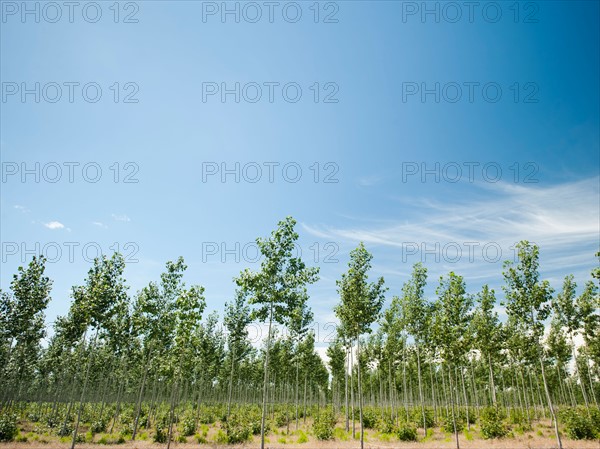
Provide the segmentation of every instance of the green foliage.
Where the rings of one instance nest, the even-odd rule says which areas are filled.
[[[497,408],[491,407],[487,407],[482,410],[480,417],[481,434],[485,439],[500,438],[505,437],[510,430],[507,425],[503,421],[505,417],[503,413]]]
[[[106,419],[102,419],[102,420],[95,421],[90,425],[90,429],[93,434],[105,432],[107,427],[107,423]]]
[[[184,436],[189,436],[193,435],[196,431],[196,423],[193,415],[188,413],[189,414],[184,415],[182,422],[181,431]]]
[[[508,419],[509,423],[518,426],[514,429],[521,433],[527,432],[532,430],[532,426],[523,410],[519,409],[510,409]]]
[[[35,412],[33,413],[29,413],[27,416],[28,421],[32,422],[33,423],[38,422],[41,420],[41,416],[39,413],[35,413]]]
[[[368,429],[373,429],[377,427],[377,424],[379,420],[379,416],[378,414],[374,409],[370,408],[365,408],[363,411],[363,426]]]
[[[335,418],[332,412],[328,410],[321,411],[319,415],[315,416],[313,424],[313,433],[317,439],[322,440],[328,440],[332,439],[335,425]]]
[[[339,427],[335,427],[333,432],[333,436],[336,440],[343,441],[348,441],[349,437],[349,433],[344,430],[344,429]]]
[[[297,443],[300,444],[307,443],[308,441],[308,437],[305,432],[304,432],[300,430],[299,432],[299,436],[297,440]]]
[[[61,425],[56,432],[58,436],[62,437],[72,435],[74,429],[71,423],[69,422],[65,422],[67,423],[62,423]]]
[[[228,437],[226,433],[221,429],[219,429],[214,438],[214,442],[218,444],[227,444],[228,442]]]
[[[252,427],[249,422],[239,415],[235,414],[231,414],[226,422],[223,423],[227,438],[227,443],[232,444],[243,443],[249,440],[252,434]]]
[[[377,429],[380,432],[384,434],[389,434],[396,433],[397,427],[395,422],[390,415],[386,414],[386,415],[378,420]]]
[[[202,424],[214,424],[216,420],[216,416],[213,411],[205,407],[203,408],[201,408],[201,409],[199,417],[199,422]]]
[[[165,429],[161,427],[157,427],[154,435],[153,440],[155,443],[159,443],[163,444],[167,442],[168,436],[168,434]]]
[[[338,289],[342,302],[334,308],[336,316],[340,319],[342,326],[350,337],[357,338],[362,334],[369,333],[371,324],[378,318],[385,299],[384,278],[380,278],[374,283],[368,283],[368,273],[371,268],[372,255],[366,249],[362,241],[358,247],[351,251],[348,272],[342,274],[341,280],[337,281]]]
[[[47,427],[50,428],[55,428],[59,423],[58,419],[55,417],[50,416],[50,417],[47,418],[46,423]]]
[[[287,425],[289,421],[289,415],[284,411],[280,411],[275,414],[275,423],[276,427],[282,427],[287,426]]]
[[[0,441],[12,441],[16,437],[18,432],[17,423],[17,417],[14,415],[2,414],[0,417]]]
[[[402,422],[398,428],[397,434],[399,441],[417,441],[417,429],[411,424],[406,422]]]
[[[591,407],[593,408],[590,408],[591,420],[592,425],[597,434],[600,436],[600,409]]]
[[[454,433],[455,429],[454,428],[454,423],[451,412],[446,415],[442,424],[442,429],[443,427],[444,432],[450,433]],[[457,432],[461,432],[465,425],[464,415],[461,415],[457,410],[455,411],[456,429]]]
[[[575,440],[588,439],[595,439],[597,432],[594,428],[593,421],[588,417],[586,409],[581,408],[570,408],[561,410],[560,417],[564,424],[565,432],[570,438]]]
[[[125,438],[121,435],[116,438],[113,438],[108,435],[104,435],[98,440],[98,444],[107,445],[123,444],[126,442]],[[165,441],[163,442],[166,442],[166,438]]]
[[[412,420],[415,425],[419,428],[423,428],[423,413],[420,407],[414,407],[412,413]],[[433,409],[426,407],[425,410],[425,423],[427,428],[431,428],[435,426],[434,414]]]

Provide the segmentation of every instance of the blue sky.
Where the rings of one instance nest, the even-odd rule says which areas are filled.
[[[335,281],[345,269],[349,251],[363,240],[374,256],[373,276],[384,275],[391,296],[398,293],[414,262],[423,261],[431,272],[428,294],[433,295],[439,276],[452,270],[465,276],[469,291],[476,292],[484,282],[493,285],[501,298],[502,260],[513,258],[512,245],[523,238],[540,244],[542,273],[558,289],[565,274],[573,273],[581,287],[598,261],[593,257],[600,244],[599,41],[598,2],[500,2],[483,2],[471,14],[463,2],[426,4],[440,15],[422,14],[423,2],[280,2],[271,13],[263,3],[227,3],[227,9],[239,8],[239,23],[233,14],[221,16],[222,2],[120,2],[117,24],[111,2],[98,2],[101,17],[93,24],[98,9],[74,10],[71,24],[68,8],[59,2],[61,18],[45,3],[28,2],[30,10],[39,9],[39,24],[33,12],[22,17],[21,2],[2,2],[1,43],[1,229],[2,253],[0,284],[6,290],[17,267],[31,257],[26,251],[44,247],[52,260],[47,273],[55,280],[47,320],[68,311],[70,286],[82,283],[97,248],[108,254],[117,246],[130,260],[126,273],[132,293],[159,276],[165,262],[183,255],[188,265],[187,282],[205,285],[209,308],[220,311],[233,292],[232,278],[246,267],[255,268],[253,240],[268,233],[288,214],[298,219],[299,248],[307,262],[321,266],[321,281],[311,288],[311,305],[321,326],[334,320],[332,309],[337,300]],[[239,103],[232,92],[221,98],[222,87],[233,91],[239,82]],[[93,103],[98,87],[103,95]],[[262,96],[253,103],[259,86]],[[251,23],[259,10],[262,18]]]

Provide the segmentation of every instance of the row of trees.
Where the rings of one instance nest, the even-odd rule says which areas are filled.
[[[566,277],[561,291],[555,295],[548,282],[539,279],[539,249],[525,241],[518,245],[518,262],[504,264],[504,303],[509,320],[502,324],[497,313],[495,292],[486,285],[475,295],[468,294],[463,277],[452,272],[440,278],[435,301],[428,300],[424,293],[427,281],[427,270],[419,262],[414,266],[411,278],[403,286],[401,295],[392,297],[390,306],[380,314],[383,302],[383,279],[367,284],[370,256],[362,244],[351,254],[350,271],[339,281],[341,302],[336,310],[340,323],[337,340],[328,350],[333,376],[333,386],[345,385],[346,425],[348,430],[348,373],[353,370],[347,364],[355,347],[357,355],[356,373],[359,397],[358,404],[362,410],[362,393],[370,391],[371,403],[387,407],[392,416],[401,413],[399,405],[403,405],[408,419],[409,405],[420,404],[423,429],[426,435],[429,420],[425,408],[432,407],[436,422],[439,408],[445,408],[446,415],[451,417],[458,447],[457,405],[464,407],[468,426],[470,409],[478,415],[480,406],[486,405],[523,408],[530,423],[533,414],[539,417],[547,413],[553,421],[557,442],[561,445],[555,404],[575,406],[582,402],[590,416],[590,405],[598,406],[600,370],[600,300],[596,283],[600,276],[597,268],[578,297],[573,276]],[[379,318],[379,329],[362,344],[366,349],[361,351],[361,335],[370,333],[370,327]],[[361,371],[368,371],[368,386],[362,381]],[[577,336],[583,340],[579,348],[574,344]],[[361,443],[363,430],[361,411]]]
[[[335,341],[328,347],[329,371],[316,351],[307,287],[318,280],[318,268],[308,266],[294,255],[295,221],[288,216],[268,238],[256,240],[263,257],[259,271],[243,270],[235,280],[235,295],[226,305],[222,321],[215,312],[207,315],[203,286],[184,284],[186,266],[182,258],[168,263],[158,282],[152,282],[132,297],[123,276],[125,265],[121,254],[96,259],[83,284],[72,288],[72,301],[68,314],[55,320],[53,334],[44,348],[42,341],[46,338],[44,312],[50,300],[51,280],[44,274],[45,258],[35,256],[27,268],[19,268],[8,292],[0,292],[0,390],[3,412],[22,400],[48,404],[50,414],[66,428],[68,416],[75,414],[72,447],[75,443],[85,404],[98,403],[96,420],[116,423],[125,404],[134,405],[132,439],[136,438],[141,422],[155,418],[160,404],[168,404],[168,445],[179,408],[192,406],[196,426],[204,404],[226,404],[226,419],[245,403],[261,404],[261,448],[264,444],[268,418],[274,418],[276,404],[285,404],[287,426],[307,417],[306,406],[332,404],[335,410],[344,414],[346,430],[356,431],[356,408],[362,448],[364,443],[364,405],[377,405],[384,419],[408,419],[409,407],[419,406],[423,431],[441,416],[450,417],[458,446],[459,408],[466,411],[466,422],[485,405],[501,406],[523,410],[527,420],[547,415],[552,418],[560,446],[556,406],[571,405],[598,406],[600,367],[599,270],[595,270],[579,296],[573,276],[566,276],[562,290],[556,294],[547,281],[540,280],[538,247],[523,241],[518,247],[518,263],[505,263],[503,274],[507,321],[502,324],[496,312],[496,293],[486,285],[475,295],[468,294],[464,278],[452,272],[440,279],[433,302],[426,297],[427,269],[417,263],[411,277],[384,311],[386,289],[383,277],[369,282],[372,257],[362,243],[351,252],[348,269],[337,283],[340,302],[334,309],[340,323]],[[254,347],[248,339],[248,325],[257,319],[269,329],[261,348]],[[275,324],[283,326],[288,332],[278,336]]]

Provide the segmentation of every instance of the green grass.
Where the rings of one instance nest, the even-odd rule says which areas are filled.
[[[308,441],[308,437],[306,433],[301,430],[298,431],[299,438],[298,436],[297,443],[300,444],[307,443]]]
[[[341,441],[347,441],[349,440],[351,435],[350,432],[346,432],[343,428],[336,427],[335,429],[334,427],[333,435],[334,439]]]
[[[393,434],[387,433],[382,433],[378,435],[378,440],[384,442],[390,442],[394,436]]]

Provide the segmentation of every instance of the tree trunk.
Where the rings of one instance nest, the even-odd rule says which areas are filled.
[[[296,369],[295,390],[295,412],[296,430],[298,430],[299,426],[299,361],[297,357],[296,362]]]
[[[492,397],[492,402],[495,408],[496,406],[497,408],[497,401],[495,387],[493,368],[491,360],[491,354],[488,354],[488,366],[489,370],[490,382]]]
[[[461,380],[463,393],[465,404],[466,413],[467,427],[468,431],[470,431],[469,403],[468,401],[464,380],[464,375],[461,368],[460,375],[461,373]]]
[[[235,357],[235,342],[232,346],[231,357],[232,358],[231,365],[230,376],[228,390],[228,397],[227,414],[227,418],[229,418],[231,411],[232,392],[233,382],[234,371]]]
[[[541,368],[541,372],[548,404],[553,421],[554,425],[556,438],[558,443],[559,449],[562,449],[562,443],[558,427],[558,423],[557,419],[552,402],[545,374],[545,370],[541,354],[540,353],[539,360]]]
[[[142,401],[145,384],[149,367],[149,361],[147,360],[142,381],[141,384],[136,407],[136,414],[134,422],[134,426],[132,434],[132,441],[135,439],[137,432],[141,410]]]
[[[589,406],[589,403],[584,383],[582,376],[581,378],[579,367],[578,368],[577,356],[572,334],[571,336],[570,334],[571,346],[573,357],[576,377],[579,381],[580,386],[589,419],[591,420],[591,414]]]
[[[354,407],[355,403],[354,392],[354,383],[353,362],[353,357],[352,348],[350,353],[351,367],[351,375],[350,379],[351,385],[350,384],[351,400],[352,426],[352,434],[353,440],[355,437],[355,416]]]
[[[454,394],[454,388],[452,378],[452,370],[450,366],[448,370],[449,382],[449,387],[450,399],[452,414],[453,426],[455,435],[456,447],[458,449],[460,449],[459,442],[458,430],[456,420],[455,408],[454,399],[455,395]]]
[[[362,397],[362,390],[360,358],[360,337],[357,337],[357,358],[358,362],[357,366],[358,374],[358,386],[359,408],[360,430],[360,437],[361,449],[364,449],[364,429],[363,420]]]
[[[72,440],[71,449],[74,449],[76,442],[77,434],[80,422],[81,415],[83,408],[83,401],[85,396],[91,365],[92,360],[94,353],[94,348],[98,330],[96,330],[93,340],[90,346],[90,353],[86,370],[86,375],[80,398],[80,404],[79,408],[75,427],[73,432],[73,436]]]
[[[417,356],[418,374],[418,378],[419,396],[420,398],[422,415],[424,431],[424,436],[427,436],[427,431],[426,418],[424,400],[423,394],[422,379],[421,371],[420,356],[420,352],[418,343],[415,344]]]
[[[348,383],[348,370],[350,366],[350,361],[349,352],[350,351],[346,350],[346,356],[345,379],[345,420],[346,424],[345,428],[346,432],[349,432],[349,406]]]
[[[270,306],[269,321],[266,350],[264,367],[263,390],[262,412],[261,423],[261,449],[264,449],[265,439],[265,424],[267,403],[268,381],[268,370],[269,356],[271,337],[271,332],[273,312],[273,305],[272,302]]]

